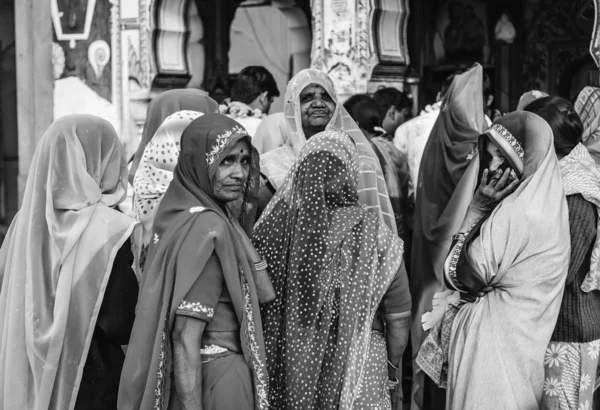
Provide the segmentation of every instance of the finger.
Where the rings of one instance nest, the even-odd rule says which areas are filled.
[[[499,190],[500,190],[505,187],[506,184],[509,178],[511,169],[510,168],[506,168],[508,169],[505,169],[496,185],[496,189]]]
[[[498,193],[504,197],[508,195],[514,191],[518,186],[520,182],[518,179],[516,180],[514,180],[509,184],[501,191]]]
[[[483,172],[480,187],[482,187],[483,188],[486,184],[487,186],[487,182],[489,171],[490,170],[486,169]]]

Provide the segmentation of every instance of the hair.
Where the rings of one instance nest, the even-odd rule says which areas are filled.
[[[358,125],[361,128],[371,133],[375,133],[374,128],[380,126],[382,121],[382,118],[380,114],[380,109],[374,98],[371,97],[365,94],[358,94],[350,97],[344,104],[344,106],[350,115]]]
[[[535,113],[544,119],[551,127],[553,134],[555,150],[557,154],[564,156],[568,155],[575,146],[582,141],[583,124],[579,116],[575,111],[573,105],[568,101],[560,97],[554,96],[548,96],[533,101],[524,108],[524,111]]]
[[[412,109],[412,101],[404,92],[392,87],[388,87],[386,88],[382,88],[376,91],[373,95],[372,100],[377,104],[380,115],[383,120],[392,105],[395,107],[398,112],[405,108]]]
[[[248,104],[255,100],[260,94],[266,91],[269,98],[270,97],[278,97],[280,94],[275,80],[272,74],[265,68],[261,66],[247,66],[239,74],[232,87],[231,92],[231,97],[232,101],[239,101],[243,103]]]

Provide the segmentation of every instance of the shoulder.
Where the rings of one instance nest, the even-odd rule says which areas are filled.
[[[218,236],[226,231],[228,222],[220,215],[216,212],[208,208],[198,207],[193,207],[187,210],[181,212],[178,219],[181,222],[173,224],[172,229],[178,230],[187,225],[188,229],[183,229],[181,233],[186,232],[186,237],[195,236],[204,236],[209,235]],[[174,235],[178,235],[176,231]]]

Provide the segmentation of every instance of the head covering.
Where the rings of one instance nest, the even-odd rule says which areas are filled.
[[[253,241],[259,253],[267,259],[270,275],[276,294],[276,300],[265,307],[263,313],[270,385],[270,403],[273,408],[299,409],[314,408],[330,408],[351,409],[363,378],[373,318],[381,300],[402,262],[402,244],[398,237],[376,216],[359,204],[359,153],[349,136],[337,131],[325,131],[314,136],[307,142],[294,166],[261,217],[254,231]]]
[[[212,181],[220,164],[238,141],[246,140],[250,146],[250,140],[246,132],[236,121],[219,114],[208,114],[193,121],[184,131],[181,141],[181,153],[170,185],[160,205],[155,221],[153,234],[140,293],[135,322],[121,379],[118,407],[124,409],[164,408],[168,403],[172,386],[171,371],[173,363],[171,343],[171,335],[176,309],[196,281],[213,252],[218,257],[232,304],[240,324],[240,336],[243,353],[254,378],[256,409],[267,409],[267,391],[264,347],[258,303],[253,276],[253,265],[227,212],[218,205],[213,195]],[[258,155],[252,147],[252,163],[243,198],[256,197],[259,185]],[[195,253],[182,251],[184,244],[194,244]]]
[[[500,399],[507,408],[538,408],[541,401],[544,384],[544,355],[554,329],[560,308],[569,261],[570,245],[568,210],[562,186],[558,162],[554,152],[552,130],[544,120],[535,114],[526,112],[515,112],[499,118],[492,126],[501,126],[505,133],[487,133],[497,143],[503,140],[510,143],[497,145],[507,157],[524,152],[522,161],[523,169],[519,187],[498,205],[484,221],[473,228],[467,237],[456,268],[459,280],[463,283],[470,278],[476,278],[494,289],[476,302],[460,305],[453,320],[449,346],[448,389],[448,409],[494,408]],[[471,199],[477,185],[477,174],[469,174],[468,188],[462,192]],[[479,168],[485,168],[489,165],[482,162]],[[434,329],[430,336],[438,333]]]
[[[339,130],[347,134],[354,142],[359,152],[359,184],[358,191],[361,204],[365,205],[371,211],[377,214],[396,233],[394,214],[388,196],[385,182],[379,162],[368,141],[338,99],[333,83],[327,74],[319,70],[313,69],[304,69],[290,80],[287,87],[284,108],[284,113],[288,127],[289,144],[261,155],[261,171],[275,188],[278,189],[306,141],[302,126],[300,96],[302,90],[311,84],[317,84],[323,87],[331,97],[336,105],[334,112],[326,130]]]
[[[135,195],[133,209],[135,219],[141,222],[143,230],[142,245],[147,246],[150,241],[154,219],[161,200],[167,189],[173,177],[173,171],[177,163],[180,149],[180,139],[186,127],[195,119],[204,114],[199,112],[186,110],[177,112],[166,118],[147,145],[141,160],[140,165],[134,179],[133,186]]]
[[[71,115],[60,118],[51,125],[42,138],[32,160],[21,209],[12,223],[0,251],[0,275],[2,282],[0,297],[0,390],[0,408],[8,408],[73,409],[96,322],[116,253],[131,234],[136,221],[113,209],[126,197],[127,167],[123,148],[112,125],[103,119],[88,115]]]
[[[530,103],[540,98],[546,97],[549,95],[543,91],[537,90],[531,90],[526,92],[520,97],[516,111],[521,111],[525,109]]]
[[[252,140],[252,143],[255,147],[260,155],[281,147],[289,143],[294,146],[293,142],[289,140],[287,125],[284,114],[280,112],[268,116],[260,123]],[[297,147],[298,153],[300,152],[301,147]],[[302,142],[295,144],[302,145]]]
[[[590,270],[586,276],[581,288],[585,292],[589,292],[595,290],[600,290],[600,167],[595,163],[593,158],[583,145],[579,144],[572,150],[570,154],[560,160],[559,163],[565,195],[581,194],[584,199],[595,205],[599,214],[598,230],[591,258]]]
[[[582,120],[584,127],[582,138],[583,143],[586,147],[597,164],[600,164],[600,88],[586,86],[580,93],[574,105],[576,111]]]
[[[189,88],[190,89],[178,89],[165,91],[154,98],[149,104],[141,140],[132,162],[129,174],[129,182],[133,184],[135,175],[144,152],[147,145],[152,138],[159,127],[167,117],[176,112],[184,110],[191,110],[203,113],[215,113],[218,109],[218,104],[203,91]]]
[[[452,237],[462,222],[462,217],[456,215],[452,198],[455,189],[471,161],[480,135],[484,129],[485,125],[483,106],[483,68],[477,64],[466,72],[455,76],[443,100],[439,115],[427,141],[422,157],[416,190],[410,280],[411,295],[413,302],[413,324],[411,332],[413,355],[416,355],[425,336],[421,324],[421,315],[431,310],[433,297],[436,292],[443,289],[442,268]],[[417,405],[422,402],[424,376],[418,367],[414,366],[413,404]]]

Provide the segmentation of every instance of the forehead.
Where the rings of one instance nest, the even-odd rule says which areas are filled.
[[[488,135],[487,135],[485,146],[485,148],[488,152],[493,153],[500,153],[502,152],[497,143],[493,138]]]
[[[313,95],[327,95],[331,97],[324,87],[320,85],[315,83],[312,83],[308,85],[301,91],[300,96]]]
[[[245,137],[236,142],[233,146],[230,151],[230,154],[238,153],[243,151],[244,153],[248,153],[250,150],[250,146],[248,141]]]

